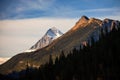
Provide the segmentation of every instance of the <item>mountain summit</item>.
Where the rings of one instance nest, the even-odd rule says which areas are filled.
[[[89,18],[86,16],[82,16],[78,21],[74,27],[71,29],[75,30],[79,27],[85,24],[89,21]]]
[[[50,38],[54,40],[55,39],[61,36],[62,34],[63,36],[63,33],[55,27],[51,27],[53,28],[49,29],[45,35],[46,37],[46,35],[50,37]]]
[[[54,40],[61,36],[62,34],[63,36],[63,33],[55,27],[51,27],[53,28],[50,28],[42,38],[34,45],[28,50],[24,51],[27,52],[32,52],[38,50],[36,49],[40,49],[48,45]]]
[[[86,16],[82,16],[79,21],[80,23],[84,23],[88,22],[89,18]]]

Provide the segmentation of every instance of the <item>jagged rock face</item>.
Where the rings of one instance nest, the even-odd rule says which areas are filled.
[[[104,19],[103,21],[103,26],[102,24],[104,30],[106,27],[109,33],[115,26],[116,30],[118,25],[119,25],[119,21],[110,19]]]
[[[8,73],[14,71],[19,71],[26,68],[24,65],[25,65],[28,60],[30,65],[40,66],[40,65],[45,63],[48,62],[50,53],[53,57],[54,60],[55,58],[55,57],[60,55],[61,54],[61,50],[62,52],[63,50],[65,55],[69,54],[70,51],[74,48],[79,48],[81,44],[86,46],[90,41],[90,40],[92,36],[95,40],[95,41],[99,40],[100,31],[103,27],[103,30],[105,30],[105,27],[109,28],[109,30],[113,29],[113,27],[118,27],[119,24],[120,26],[120,22],[115,20],[106,19],[102,21],[102,20],[97,19],[93,18],[90,18],[90,19],[84,16],[76,23],[76,25],[66,33],[60,37],[58,38],[52,36],[57,35],[59,34],[57,33],[61,33],[60,32],[53,28],[53,29],[48,30],[48,31],[45,35],[41,42],[43,42],[50,43],[46,40],[50,40],[54,39],[50,44],[50,45],[43,48],[37,50],[37,51],[29,53],[30,54],[26,53],[19,54],[15,56],[8,61],[2,65],[0,67],[0,72],[3,73]],[[38,41],[39,42],[35,44],[37,44],[40,42]],[[11,65],[10,66],[10,67],[7,66]],[[47,35],[48,34],[50,35]],[[51,36],[53,37],[50,37]]]
[[[78,22],[80,24],[87,23],[89,19],[87,16],[82,16]]]
[[[53,27],[51,28],[50,28],[42,38],[34,45],[28,50],[25,52],[30,52],[34,51],[38,49],[40,49],[44,47],[49,45],[52,41],[56,39],[62,35],[64,34],[61,32],[61,31],[54,27]]]
[[[89,20],[89,18],[85,16],[82,16],[76,24],[72,29],[73,30],[77,30],[75,29],[79,28],[79,26],[83,25],[81,24],[86,24]]]

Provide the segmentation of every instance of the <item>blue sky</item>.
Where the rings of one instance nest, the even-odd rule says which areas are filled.
[[[115,19],[120,20],[120,0],[0,0],[0,44],[0,63],[2,59],[3,60],[7,59],[30,48],[33,45],[45,34],[48,29],[52,27],[56,27],[62,31],[64,33],[68,31],[68,30],[72,28],[82,15],[85,15],[89,17],[94,17],[102,19],[107,18]]]
[[[16,19],[33,18],[49,17],[54,18],[78,18],[82,16],[82,15],[86,15],[90,17],[97,17],[112,16],[119,15],[120,13],[120,0],[0,0],[0,20],[11,19]]]

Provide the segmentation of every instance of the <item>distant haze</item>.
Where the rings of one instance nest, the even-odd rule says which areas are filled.
[[[9,59],[11,58],[0,58],[0,65]]]
[[[25,19],[23,20],[8,20],[0,21],[0,40],[1,38],[0,45],[1,43],[0,48],[0,57],[11,57],[26,50],[27,49],[28,49],[40,39],[46,32],[49,28],[54,27],[58,28],[60,30],[64,33],[67,31],[76,23],[77,19]]]

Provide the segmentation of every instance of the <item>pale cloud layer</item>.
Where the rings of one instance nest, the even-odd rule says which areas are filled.
[[[5,62],[11,58],[0,58],[0,65],[4,63]]]
[[[58,28],[60,30],[65,33],[67,31],[76,23],[77,19],[49,19],[45,18],[39,19],[40,18],[36,19],[32,19],[16,20],[8,20],[0,21],[0,40],[1,38],[0,45],[0,57],[10,57],[14,55],[22,52],[26,50],[27,49],[28,49],[38,41],[46,32],[49,28],[54,27]]]

